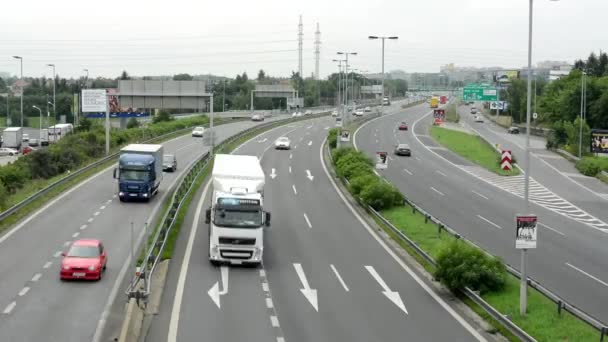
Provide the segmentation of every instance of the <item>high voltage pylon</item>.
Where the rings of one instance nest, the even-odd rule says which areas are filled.
[[[303,73],[302,57],[303,43],[303,30],[302,15],[300,15],[299,26],[298,25],[299,30],[298,35],[298,51],[299,55],[298,62],[299,63],[298,68],[299,73],[300,77],[304,78]]]
[[[318,80],[320,79],[319,69],[320,53],[320,47],[321,43],[320,38],[321,34],[319,26],[319,23],[317,23],[317,29],[315,33],[315,79]]]

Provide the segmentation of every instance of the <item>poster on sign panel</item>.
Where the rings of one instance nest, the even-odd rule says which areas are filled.
[[[387,169],[388,165],[387,166],[388,160],[388,153],[386,152],[376,152],[376,169]]]
[[[82,112],[106,112],[106,89],[82,89]]]
[[[537,246],[537,215],[516,215],[516,249],[535,249]]]
[[[348,130],[342,130],[340,134],[340,138],[342,142],[349,142],[350,140],[350,131]]]
[[[608,130],[597,129],[593,129],[591,132],[591,153],[608,153]]]

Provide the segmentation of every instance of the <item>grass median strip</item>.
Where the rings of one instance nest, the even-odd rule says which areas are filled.
[[[579,319],[567,312],[563,311],[559,316],[557,312],[557,304],[550,300],[534,289],[528,288],[528,314],[524,317],[519,314],[519,279],[509,274],[505,288],[499,292],[490,292],[483,294],[482,298],[503,314],[507,315],[513,322],[539,341],[594,341],[599,339],[599,332]],[[396,207],[381,211],[384,217],[434,258],[438,257],[442,245],[456,238],[445,232],[439,234],[437,226],[430,222],[426,223],[423,215],[417,212],[413,212],[412,207],[408,206]],[[493,325],[502,332],[504,332],[501,326],[496,321]],[[488,315],[482,315],[486,320]],[[484,312],[480,308],[478,312]]]
[[[521,174],[519,169],[515,167],[510,171],[506,171],[502,170],[499,163],[500,156],[494,148],[479,136],[435,126],[432,126],[430,130],[431,135],[437,142],[464,158],[494,173],[505,176],[513,176]]]

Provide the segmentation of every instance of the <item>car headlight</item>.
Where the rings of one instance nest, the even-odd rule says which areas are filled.
[[[148,197],[148,195],[149,194],[145,193],[144,192],[143,197]]]
[[[88,267],[88,270],[93,271],[95,271],[97,267],[94,265],[92,265]]]
[[[123,192],[119,192],[119,196],[123,196],[125,194]]]
[[[62,268],[65,270],[69,270],[70,268],[71,267],[67,265],[63,265]]]

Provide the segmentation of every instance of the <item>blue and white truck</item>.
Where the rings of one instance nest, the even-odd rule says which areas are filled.
[[[120,201],[137,200],[143,200],[148,201],[157,193],[161,182],[163,178],[163,146],[154,144],[130,144],[120,150],[118,168],[114,170],[114,178],[118,180],[118,194]]]

